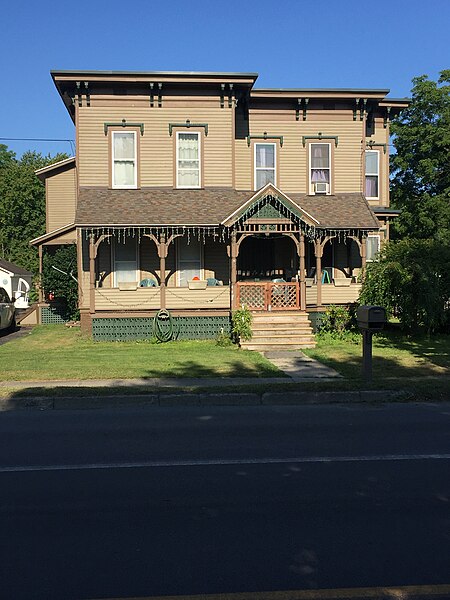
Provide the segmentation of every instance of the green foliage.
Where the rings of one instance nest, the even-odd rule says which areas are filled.
[[[75,244],[74,245],[60,246],[54,253],[44,252],[43,261],[42,286],[48,299],[59,307],[61,312],[70,319],[77,319],[79,315],[77,310],[78,296],[78,287],[77,283],[73,278],[77,278],[77,253]],[[51,294],[52,298],[48,298]]]
[[[336,339],[345,339],[348,337],[348,333],[355,329],[355,323],[356,325],[354,310],[351,306],[345,306],[329,305],[322,317],[318,328],[318,332],[321,337],[325,336]]]
[[[229,334],[225,333],[226,332],[222,329],[220,333],[216,336],[216,344],[221,347],[226,347],[230,346],[234,343],[233,342]]]
[[[450,240],[450,69],[441,72],[438,82],[431,81],[424,75],[413,79],[411,104],[394,119],[391,126],[396,152],[391,158],[392,182],[391,200],[393,205],[402,210],[401,216],[395,220],[392,230],[394,236],[403,238],[406,236],[425,239],[430,238],[445,241]]]
[[[249,341],[252,337],[252,315],[249,309],[243,306],[239,309],[233,311],[232,316],[232,334],[235,340]]]
[[[46,156],[33,152],[25,152],[19,161],[13,152],[9,151],[5,145],[0,145],[0,256],[34,273],[38,272],[38,259],[37,250],[29,246],[29,241],[45,232],[45,188],[35,174],[35,170],[66,158],[66,155],[60,154],[54,157]]]
[[[371,304],[383,306],[390,314],[398,317],[403,328],[412,331],[423,325],[428,332],[449,331],[450,317],[450,245],[434,240],[405,240],[388,243],[381,251],[379,261],[370,263],[367,267],[359,302],[363,304]]]

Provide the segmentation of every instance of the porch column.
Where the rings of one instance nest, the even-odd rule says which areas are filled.
[[[306,291],[305,268],[305,236],[300,234],[299,250],[299,254],[300,284],[300,310],[305,311],[306,309]]]
[[[362,238],[361,249],[361,257],[362,269],[362,273],[364,273],[366,266],[367,246],[367,239],[365,236]]]
[[[95,314],[95,265],[96,249],[93,235],[91,235],[89,241],[89,261],[90,283],[90,295],[89,308],[90,314]]]
[[[166,306],[166,268],[167,246],[165,236],[163,233],[160,238],[160,242],[158,246],[158,252],[160,260],[160,308],[165,310]]]
[[[322,259],[323,248],[319,239],[316,239],[315,244],[316,269],[317,285],[317,306],[322,306],[322,263],[321,259]]]
[[[43,246],[39,244],[38,248],[39,260],[39,269],[40,281],[38,291],[38,299],[39,303],[43,303],[43,294],[42,283],[43,261]]]
[[[236,234],[234,231],[231,235],[230,257],[231,259],[231,269],[230,276],[232,295],[232,309],[238,308],[237,303],[237,291],[236,287],[237,281],[237,258],[238,250],[236,238]]]

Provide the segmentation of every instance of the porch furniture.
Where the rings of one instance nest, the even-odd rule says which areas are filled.
[[[146,278],[146,279],[141,280],[139,284],[139,287],[158,287],[156,281],[150,278]]]
[[[224,283],[215,278],[207,278],[207,286],[218,286],[222,284]]]

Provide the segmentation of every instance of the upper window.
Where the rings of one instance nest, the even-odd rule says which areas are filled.
[[[177,155],[176,159],[177,163],[176,167],[177,175],[177,188],[201,188],[200,167],[200,133],[196,132],[191,133],[177,132]]]
[[[380,235],[368,235],[366,242],[366,261],[373,261],[380,250]]]
[[[365,152],[365,192],[366,198],[379,198],[379,151],[374,150],[370,150]]]
[[[310,194],[331,194],[331,145],[328,143],[310,143]]]
[[[137,188],[137,135],[135,131],[119,132],[121,131],[112,131],[112,187],[118,189]]]
[[[276,184],[276,179],[275,175],[276,171],[276,145],[273,143],[255,143],[255,157],[254,161],[255,169],[255,174],[254,178],[255,184],[255,189],[259,189],[263,187],[268,183]]]

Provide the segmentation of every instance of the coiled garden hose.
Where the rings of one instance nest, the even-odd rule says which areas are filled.
[[[179,332],[176,323],[168,310],[164,309],[160,309],[155,316],[153,320],[153,335],[158,341],[163,342],[167,342],[173,339],[177,338]]]

